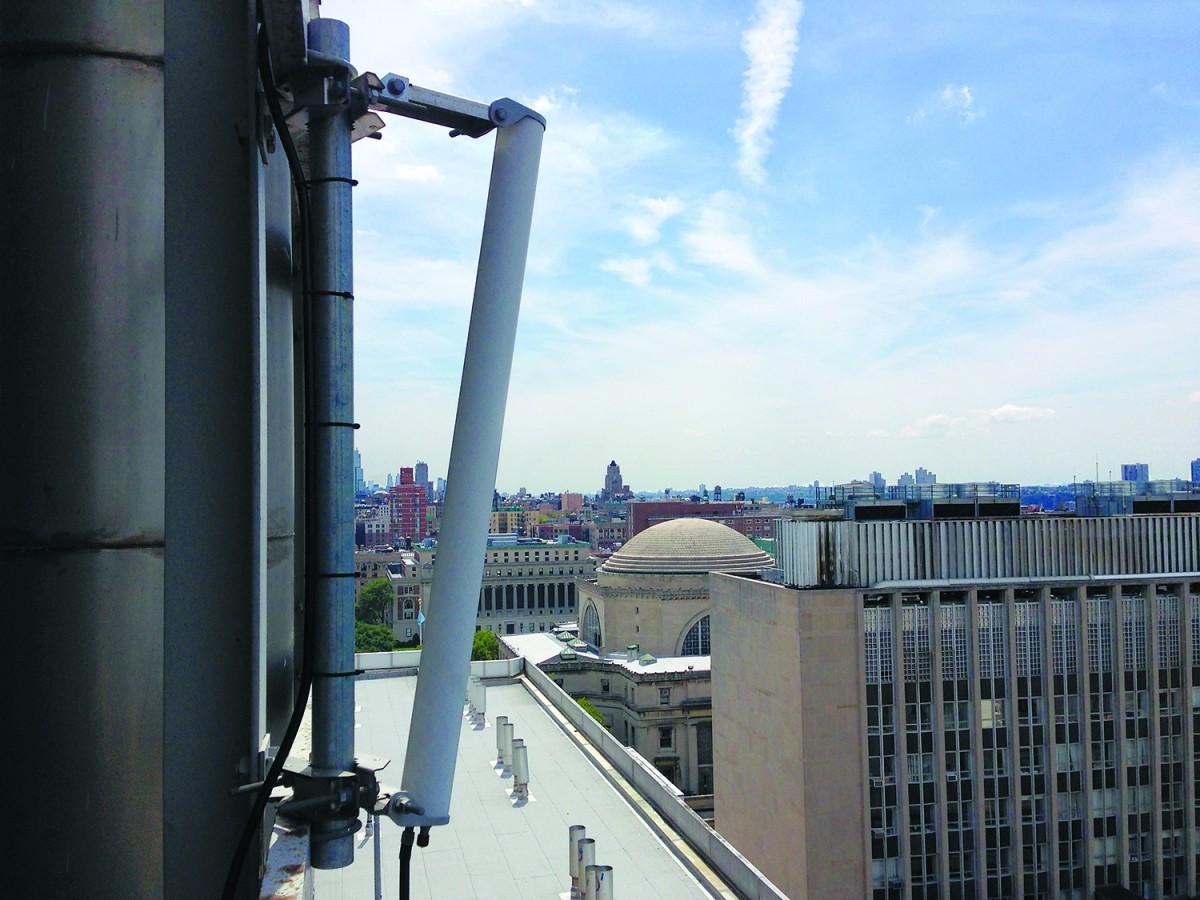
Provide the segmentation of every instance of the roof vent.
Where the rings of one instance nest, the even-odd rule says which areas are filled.
[[[640,656],[638,659],[639,664],[643,666],[650,665],[656,662],[656,657],[649,653],[647,653]]]

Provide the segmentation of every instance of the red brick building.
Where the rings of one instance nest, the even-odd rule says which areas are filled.
[[[400,469],[400,483],[389,489],[389,508],[391,544],[396,547],[401,547],[406,540],[418,541],[426,537],[426,497],[425,486],[415,483],[413,467]]]

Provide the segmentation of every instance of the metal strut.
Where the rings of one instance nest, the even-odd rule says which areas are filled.
[[[331,18],[310,21],[305,65],[292,77],[292,105],[286,120],[306,169],[313,223],[312,330],[314,365],[314,464],[324,469],[315,489],[317,541],[309,575],[325,574],[316,581],[312,763],[290,760],[284,779],[296,792],[279,810],[310,821],[312,862],[317,869],[350,865],[360,809],[421,830],[417,846],[428,844],[428,826],[449,822],[449,803],[481,573],[479,561],[485,551],[488,515],[495,482],[545,118],[508,97],[486,104],[423,88],[396,74],[357,73],[349,63],[349,27]],[[401,792],[385,792],[374,775],[388,763],[353,751],[353,584],[339,574],[353,571],[352,484],[353,375],[352,364],[352,222],[350,144],[364,137],[381,137],[381,112],[434,124],[473,138],[498,130],[450,462],[439,558],[434,580],[439,601],[428,617]]]

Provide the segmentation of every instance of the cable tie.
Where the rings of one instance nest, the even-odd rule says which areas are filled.
[[[307,296],[320,296],[337,297],[350,300],[354,300],[354,295],[352,292],[342,291],[308,290],[303,292]]]
[[[358,186],[359,182],[355,179],[342,176],[330,176],[319,178],[306,180],[306,184],[310,186],[327,183],[343,183],[348,184],[352,187]]]

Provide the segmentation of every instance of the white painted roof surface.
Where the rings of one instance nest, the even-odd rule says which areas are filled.
[[[553,720],[521,682],[488,686],[486,729],[473,728],[464,717],[453,788],[450,825],[433,828],[429,847],[412,849],[411,897],[450,900],[481,897],[553,900],[569,890],[568,825],[583,824],[596,843],[596,863],[614,866],[613,881],[617,896],[670,900],[711,896]],[[366,752],[393,760],[379,775],[384,784],[399,786],[416,677],[397,677],[356,682],[357,747]],[[351,868],[315,872],[316,897],[320,900],[363,900],[374,896],[374,861],[371,843],[360,830],[356,840],[356,858]],[[496,734],[493,724],[497,715],[507,715],[528,748],[531,801],[515,807],[507,795],[513,779],[501,777],[494,765]],[[383,897],[394,898],[398,895],[400,829],[386,819],[381,822]]]

